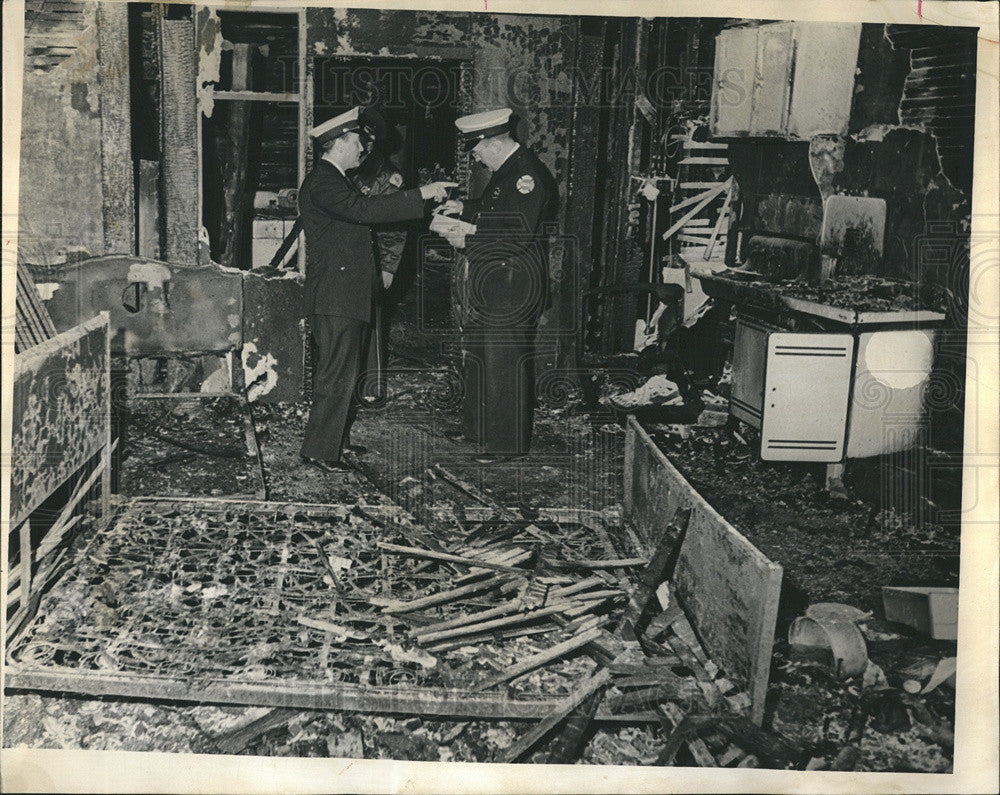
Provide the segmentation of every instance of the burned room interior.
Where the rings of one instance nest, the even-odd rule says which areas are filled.
[[[10,504],[6,590],[4,746],[445,761],[950,772],[953,761],[977,29],[917,25],[511,14],[28,0],[25,23]],[[537,155],[558,185],[557,221],[547,229],[549,296],[534,339],[533,425],[527,454],[485,465],[459,427],[466,390],[456,278],[463,252],[427,230],[432,215],[373,229],[382,253],[395,250],[399,267],[383,298],[388,342],[385,389],[358,409],[343,472],[319,472],[299,459],[317,359],[302,309],[308,240],[299,221],[299,188],[321,157],[308,131],[359,106],[379,111],[370,156],[393,162],[404,188],[454,181],[453,197],[478,197],[490,175],[465,152],[456,119],[511,107],[517,141]]]

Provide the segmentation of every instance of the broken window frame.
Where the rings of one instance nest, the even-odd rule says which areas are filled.
[[[246,90],[217,90],[211,85],[196,88],[199,96],[204,93],[213,101],[297,102],[298,110],[297,151],[297,188],[305,178],[307,158],[311,151],[306,132],[311,123],[313,71],[306,54],[307,45],[306,8],[290,9],[284,6],[255,4],[252,10],[239,12],[250,15],[280,14],[296,16],[298,29],[297,72],[299,79],[298,91],[289,93]],[[204,203],[203,162],[204,156],[202,139],[204,114],[199,111],[197,117],[198,187],[198,223],[200,228]],[[192,17],[195,25],[195,51],[200,52],[202,33],[196,22],[202,10],[217,10],[215,6],[201,4],[194,6]],[[305,235],[300,231],[297,242],[298,250],[297,264],[300,275],[305,276]]]

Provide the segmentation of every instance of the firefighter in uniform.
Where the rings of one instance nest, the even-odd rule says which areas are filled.
[[[360,108],[355,108],[311,129],[310,134],[323,156],[303,182],[298,195],[300,217],[306,237],[306,275],[304,289],[304,312],[310,319],[315,355],[313,361],[313,400],[301,450],[302,461],[329,473],[350,468],[340,460],[343,446],[349,446],[349,433],[356,407],[355,387],[363,368],[374,302],[381,277],[375,263],[371,225],[423,217],[425,199],[444,200],[452,183],[437,183],[384,196],[364,196],[345,174],[359,165],[364,151]],[[365,452],[359,445],[353,449],[359,454]]]
[[[557,200],[556,181],[536,155],[512,138],[512,110],[507,108],[457,118],[456,123],[467,151],[492,174],[479,200],[449,200],[438,209],[474,225],[476,231],[454,242],[465,250],[465,260],[460,279],[465,397],[464,420],[466,434],[482,448],[476,462],[489,463],[525,454],[530,446],[534,401],[533,376],[534,337],[539,318],[546,306],[548,287],[547,239]]]

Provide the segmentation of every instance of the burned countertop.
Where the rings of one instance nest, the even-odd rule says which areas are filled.
[[[692,275],[696,276],[709,296],[767,312],[789,311],[816,316],[848,325],[864,325],[886,323],[932,323],[946,320],[945,310],[950,296],[946,288],[934,285],[922,285],[870,275],[835,277],[814,283],[799,279],[767,281],[757,272],[730,268],[716,273],[700,268],[692,268]]]

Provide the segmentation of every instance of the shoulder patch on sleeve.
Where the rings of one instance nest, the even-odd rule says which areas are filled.
[[[534,189],[535,185],[534,179],[531,175],[525,174],[518,179],[516,186],[518,191],[523,194],[528,194]]]
[[[398,172],[393,172],[389,178],[390,184],[397,188],[402,186],[403,182],[402,175]]]

